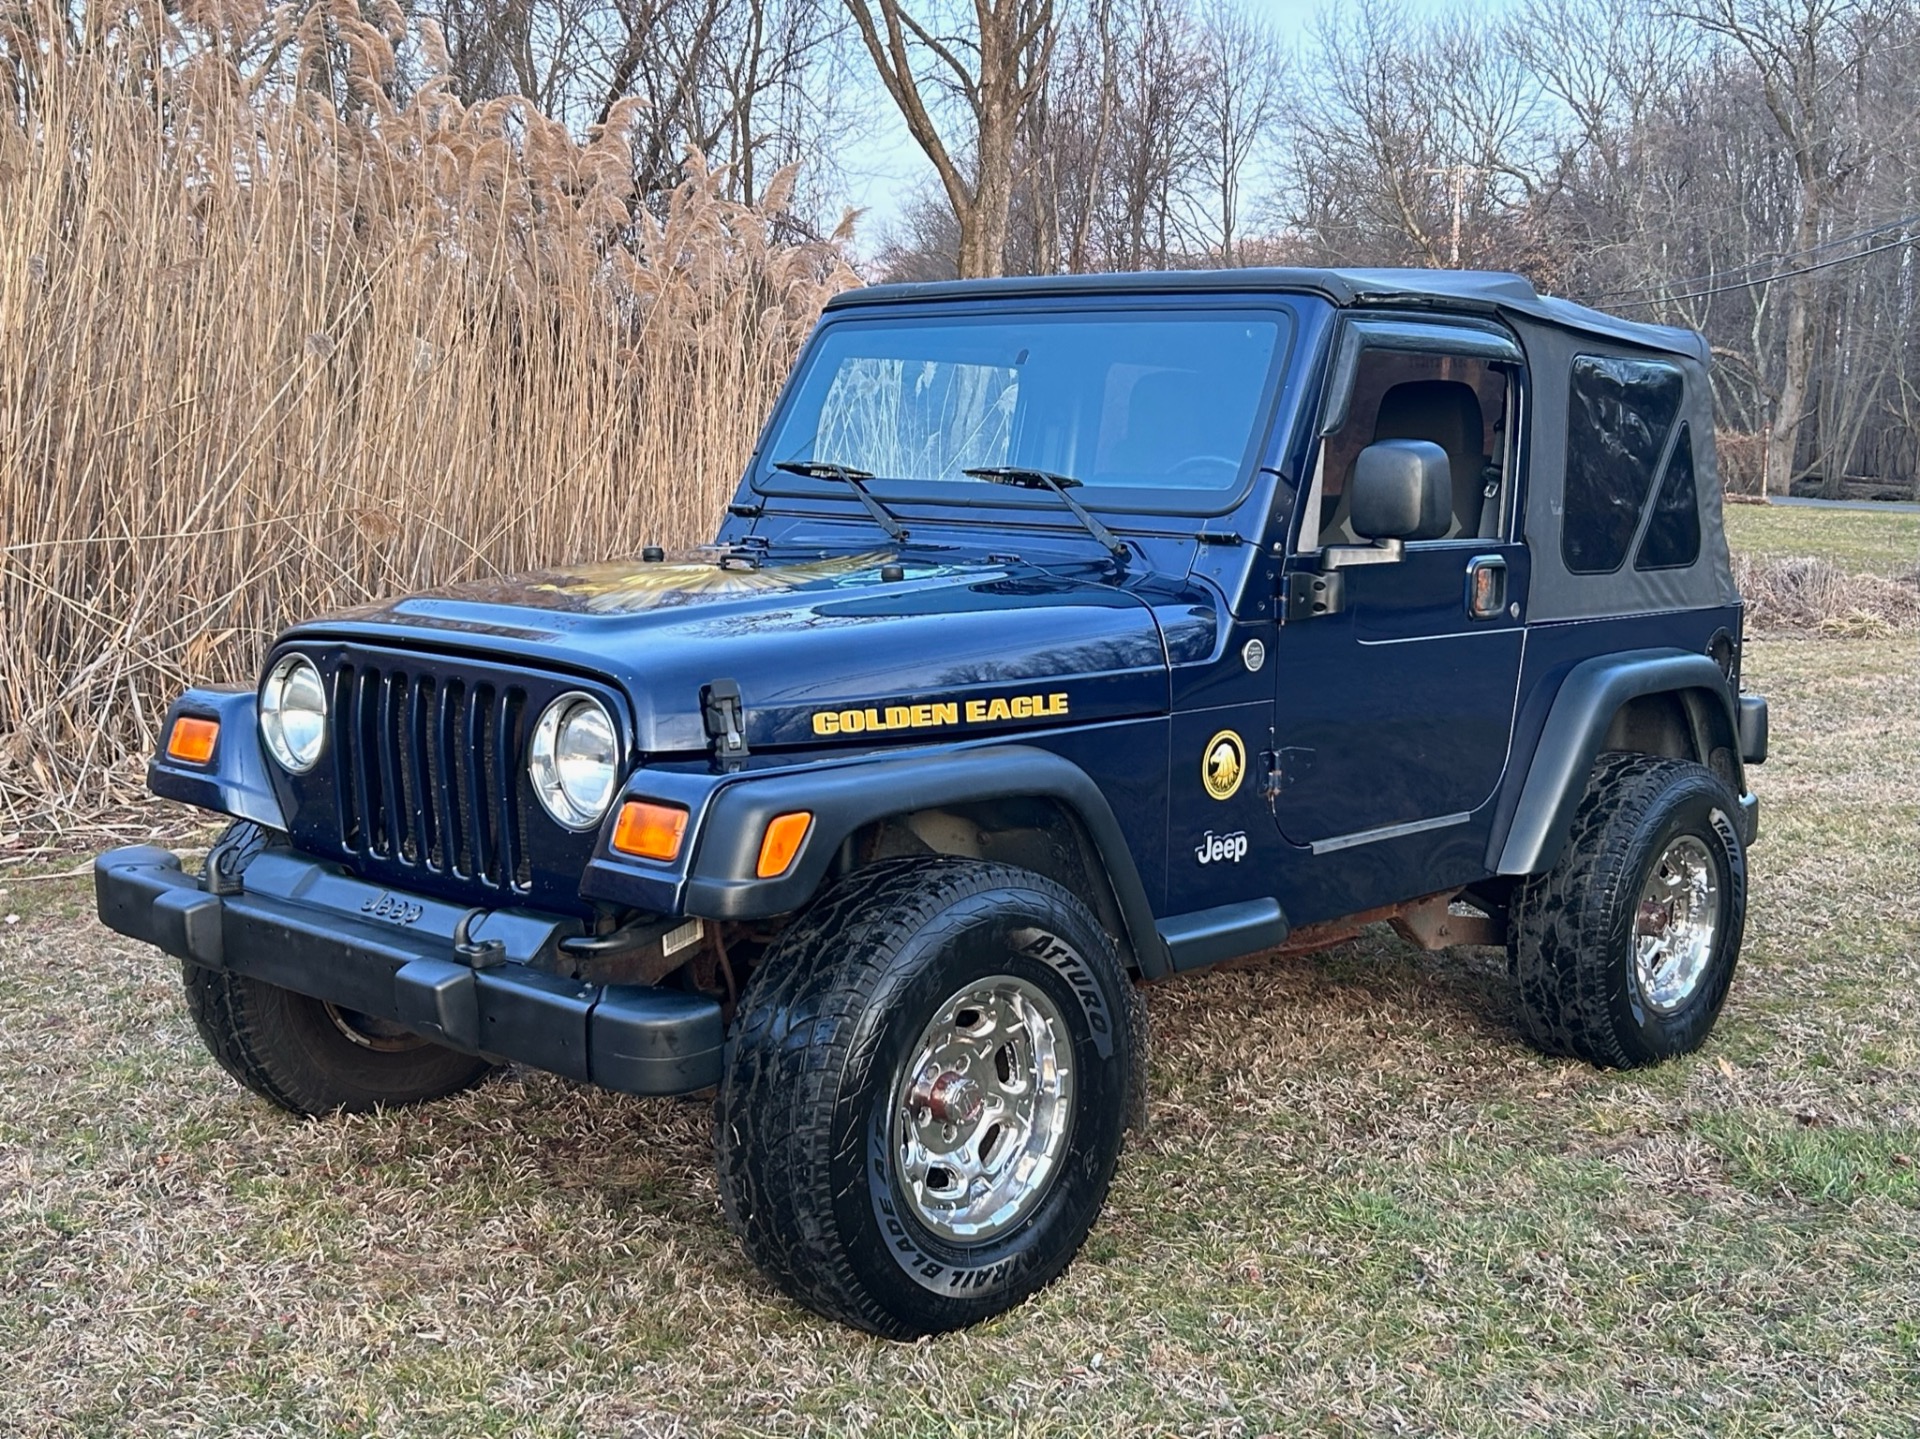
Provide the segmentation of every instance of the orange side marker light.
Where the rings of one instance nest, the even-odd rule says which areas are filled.
[[[784,874],[790,869],[810,832],[813,817],[810,811],[797,811],[778,815],[769,822],[765,831],[756,869],[757,878],[773,878]]]
[[[219,735],[219,723],[215,720],[183,715],[176,720],[170,733],[166,752],[170,759],[203,766],[212,759]]]
[[[674,861],[680,850],[690,814],[685,807],[660,804],[631,798],[623,806],[617,821],[611,847],[619,853],[662,862]]]

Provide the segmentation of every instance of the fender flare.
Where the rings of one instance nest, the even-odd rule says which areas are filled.
[[[1651,694],[1675,693],[1713,729],[1715,740],[1739,757],[1738,725],[1728,683],[1717,664],[1706,655],[1668,649],[1630,652],[1593,658],[1575,665],[1561,682],[1532,755],[1517,804],[1504,831],[1497,825],[1489,843],[1487,867],[1494,875],[1519,876],[1541,873],[1556,863],[1565,845],[1593,765],[1613,717],[1626,702]]]
[[[873,822],[923,809],[1001,799],[1043,798],[1057,801],[1082,827],[1109,880],[1135,964],[1146,978],[1163,978],[1172,968],[1134,859],[1106,797],[1081,768],[1053,752],[1025,745],[999,745],[785,770],[761,776],[748,772],[733,777],[713,794],[686,882],[684,912],[712,919],[763,919],[802,908],[818,889],[843,840]],[[813,812],[813,828],[791,870],[775,879],[755,878],[761,836],[772,817],[799,809]]]
[[[288,823],[274,788],[259,735],[256,693],[251,689],[189,689],[171,704],[162,727],[157,750],[147,770],[147,785],[152,794],[284,832]],[[165,747],[176,720],[184,714],[218,722],[219,735],[211,767],[191,766],[169,759]]]

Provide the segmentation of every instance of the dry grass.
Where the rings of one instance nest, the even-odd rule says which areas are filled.
[[[779,196],[759,210],[726,202],[695,156],[680,189],[651,213],[633,192],[624,111],[584,145],[516,102],[463,108],[435,81],[405,96],[393,65],[400,10],[339,0],[271,12],[244,3],[64,7],[35,0],[0,17],[0,580],[0,823],[50,819],[135,777],[166,700],[188,683],[250,678],[268,636],[290,619],[388,592],[708,536],[772,395],[827,294],[851,280],[838,245],[783,242]]]
[[[1748,681],[1771,696],[1775,723],[1744,962],[1719,1033],[1700,1056],[1628,1076],[1535,1057],[1515,1040],[1500,956],[1476,949],[1421,956],[1381,929],[1313,960],[1155,987],[1152,1129],[1125,1157],[1107,1215],[1063,1283],[990,1326],[918,1346],[885,1346],[814,1320],[776,1297],[726,1239],[712,1185],[704,1103],[626,1099],[519,1072],[449,1104],[369,1118],[296,1123],[255,1102],[218,1072],[191,1035],[168,964],[88,919],[85,881],[1,882],[0,996],[0,1433],[42,1435],[1068,1434],[1861,1435],[1914,1434],[1920,1364],[1920,687],[1909,638],[1758,637],[1746,653]]]
[[[1781,556],[1735,554],[1733,574],[1746,605],[1746,626],[1749,633],[1818,633],[1837,636],[1877,635],[1920,626],[1920,569],[1903,580],[1845,570],[1825,558],[1805,555]]]
[[[1473,949],[1423,957],[1382,930],[1311,961],[1157,987],[1152,1132],[1126,1157],[1108,1215],[1063,1283],[995,1324],[920,1346],[887,1346],[818,1322],[775,1297],[726,1239],[711,1182],[704,1102],[633,1100],[518,1073],[456,1102],[372,1118],[294,1123],[233,1087],[192,1038],[168,964],[86,919],[84,883],[1,883],[0,1028],[0,1365],[0,1432],[23,1435],[311,1433],[429,1435],[1377,1433],[1759,1435],[1911,1433],[1920,1357],[1920,884],[1920,697],[1905,641],[1758,640],[1747,667],[1777,708],[1745,963],[1720,1034],[1703,1055],[1639,1075],[1539,1059],[1514,1040],[1499,957]]]

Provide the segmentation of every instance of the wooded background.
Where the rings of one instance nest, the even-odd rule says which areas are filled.
[[[1525,0],[1498,13],[1337,0],[1305,39],[1291,44],[1236,0],[296,0],[0,0],[0,839],[128,792],[171,693],[213,678],[246,683],[271,633],[300,615],[422,585],[705,538],[794,353],[828,294],[863,279],[1288,263],[1474,266],[1518,270],[1546,289],[1632,316],[1702,328],[1714,343],[1723,468],[1734,488],[1920,498],[1920,0]],[[928,177],[875,236],[845,211],[848,169],[891,106],[927,160]]]
[[[918,75],[917,93],[938,102],[924,118],[912,86],[888,83],[943,183],[919,197],[881,254],[890,275],[1036,272],[1280,263],[1451,266],[1517,270],[1551,291],[1628,315],[1705,330],[1718,354],[1717,391],[1732,484],[1784,494],[1795,480],[1821,493],[1920,495],[1920,9],[1903,0],[1529,0],[1493,19],[1471,6],[1440,12],[1369,0],[1329,8],[1305,45],[1289,48],[1234,0],[1006,0],[951,14],[917,0],[846,0],[877,59]],[[983,78],[1003,49],[965,42],[1002,26],[1027,45],[1012,79],[996,87]],[[1004,158],[1005,180],[940,162],[953,151]],[[1004,241],[996,244],[1001,190],[1007,195]]]
[[[1534,0],[1498,12],[1353,0],[1331,6],[1303,43],[1286,44],[1246,0],[421,0],[403,19],[433,21],[444,35],[453,91],[467,104],[516,95],[583,135],[635,96],[636,178],[643,196],[670,192],[689,147],[727,168],[733,197],[756,202],[784,166],[798,167],[798,215],[821,232],[836,222],[843,159],[890,97],[933,172],[876,248],[875,275],[896,278],[1282,263],[1457,265],[1519,270],[1544,288],[1622,312],[1706,330],[1721,356],[1719,395],[1737,483],[1783,492],[1797,478],[1838,496],[1848,475],[1920,496],[1920,255],[1920,8],[1904,0]]]

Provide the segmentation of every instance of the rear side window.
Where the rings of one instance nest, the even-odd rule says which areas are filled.
[[[1660,484],[1650,520],[1635,559],[1636,571],[1690,567],[1699,556],[1701,540],[1690,427],[1683,423]]]
[[[1570,394],[1562,549],[1568,571],[1579,574],[1609,574],[1623,565],[1653,484],[1654,473],[1680,408],[1684,384],[1679,369],[1664,363],[1582,355],[1573,362]]]

